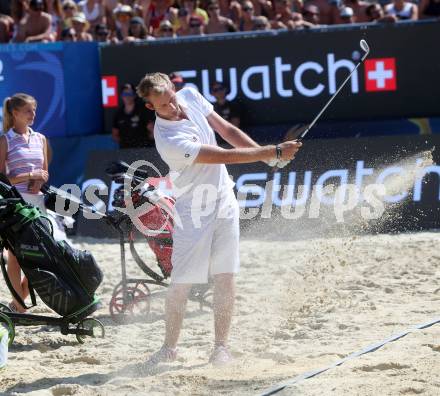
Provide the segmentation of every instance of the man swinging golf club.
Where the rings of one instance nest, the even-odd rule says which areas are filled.
[[[137,88],[138,95],[144,99],[148,108],[157,112],[154,133],[157,150],[170,169],[170,175],[177,192],[175,210],[180,223],[174,227],[171,282],[166,299],[166,331],[164,343],[161,349],[150,357],[148,364],[174,361],[177,355],[176,347],[182,324],[189,290],[193,284],[208,283],[208,278],[213,277],[214,289],[213,303],[215,336],[215,343],[210,362],[215,365],[228,364],[232,359],[227,344],[235,296],[234,275],[239,269],[239,207],[233,191],[234,184],[230,179],[225,164],[250,163],[260,161],[274,164],[279,163],[284,165],[293,159],[302,143],[295,141],[289,141],[276,145],[260,146],[242,131],[226,121],[213,111],[213,107],[196,89],[186,87],[177,93],[167,74],[154,73],[145,75]],[[214,130],[235,148],[225,149],[217,147]]]

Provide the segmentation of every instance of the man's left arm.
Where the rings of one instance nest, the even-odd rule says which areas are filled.
[[[259,147],[261,146],[252,139],[243,131],[224,119],[214,111],[206,117],[210,125],[223,139],[236,148],[246,148]]]

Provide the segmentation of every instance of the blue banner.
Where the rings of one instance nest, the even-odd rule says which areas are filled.
[[[96,43],[51,43],[49,44],[26,44],[4,45],[0,46],[0,99],[2,104],[4,98],[18,92],[23,92],[34,96],[38,103],[36,119],[33,128],[49,137],[56,137],[99,134],[102,130],[101,84],[100,80],[99,57]]]

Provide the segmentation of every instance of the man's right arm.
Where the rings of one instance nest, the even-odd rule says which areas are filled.
[[[271,145],[259,147],[226,149],[216,146],[206,145],[202,145],[198,154],[193,163],[214,164],[232,164],[249,163],[261,161],[270,161],[277,158],[277,150],[275,145]],[[288,141],[278,145],[281,150],[281,160],[292,160],[302,144],[302,143],[294,141]]]

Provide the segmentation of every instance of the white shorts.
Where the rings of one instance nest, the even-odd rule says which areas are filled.
[[[239,254],[239,205],[232,191],[215,203],[215,208],[209,215],[199,216],[195,213],[191,216],[191,210],[179,210],[178,214],[182,227],[175,225],[173,237],[173,245],[171,283],[207,283],[209,278],[214,275],[224,273],[237,273],[240,267]]]

